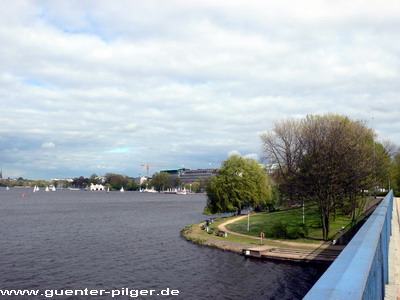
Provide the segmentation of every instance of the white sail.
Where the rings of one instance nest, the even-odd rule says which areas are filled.
[[[56,190],[55,186],[52,186],[52,187],[51,191],[55,192]]]
[[[122,188],[121,186],[120,192],[124,192],[123,186]]]
[[[7,192],[9,189],[8,185],[6,188]]]
[[[48,186],[47,185],[45,191],[48,192],[50,191]]]

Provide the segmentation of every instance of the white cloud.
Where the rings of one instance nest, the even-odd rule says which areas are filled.
[[[230,157],[235,155],[240,156],[241,156],[241,153],[237,150],[232,150],[228,152],[227,156]]]
[[[243,155],[237,150],[232,150],[228,152],[227,156],[230,157],[234,155],[241,156],[247,159],[253,159],[257,161],[258,161],[259,157],[257,153],[251,153]]]
[[[55,146],[56,145],[52,142],[44,142],[41,147],[44,148],[54,148]]]
[[[258,161],[259,158],[257,153],[252,153],[244,155],[244,158],[251,159]]]
[[[300,2],[252,1],[233,0],[228,3],[211,1],[197,1],[188,3],[184,1],[117,1],[111,5],[108,1],[46,1],[36,2],[20,0],[4,3],[0,15],[0,110],[5,113],[0,114],[0,165],[16,173],[34,177],[46,165],[61,173],[87,172],[88,176],[102,166],[101,173],[106,165],[113,171],[136,175],[142,170],[139,165],[148,161],[170,167],[184,164],[189,167],[206,167],[210,161],[217,163],[225,159],[228,151],[233,148],[255,159],[261,155],[259,133],[268,130],[275,121],[285,118],[332,112],[348,115],[356,119],[374,119],[374,126],[381,136],[396,141],[400,140],[398,95],[400,42],[398,28],[400,17],[400,3],[390,0],[383,4],[374,0],[362,5],[358,2],[308,0]],[[44,154],[51,146],[53,156]],[[51,176],[44,169],[42,176]]]

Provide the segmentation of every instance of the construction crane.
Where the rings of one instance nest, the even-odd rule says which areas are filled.
[[[151,164],[147,163],[148,164],[142,164],[139,166],[146,167],[147,171],[147,176],[149,179],[149,173],[150,167],[165,167],[162,165]]]

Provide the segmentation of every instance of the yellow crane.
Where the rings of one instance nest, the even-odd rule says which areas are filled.
[[[142,164],[139,166],[146,167],[147,171],[147,177],[149,177],[149,173],[150,167],[165,167],[162,165],[152,164],[146,163],[148,164]]]

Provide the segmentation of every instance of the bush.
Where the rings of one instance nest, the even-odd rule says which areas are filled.
[[[288,235],[287,224],[284,223],[280,221],[279,221],[274,224],[273,225],[271,229],[272,237],[277,238],[287,238]]]
[[[348,215],[350,214],[352,210],[351,205],[347,200],[346,203],[342,205],[341,209],[342,213]]]
[[[293,228],[293,229],[289,231],[288,236],[288,238],[293,239],[297,239],[305,236],[304,235],[302,228],[296,227]]]
[[[306,224],[302,224],[303,236],[306,237],[309,235],[309,228]]]
[[[200,244],[204,244],[206,243],[206,239],[199,238],[190,236],[189,236],[185,238],[187,239],[187,240],[192,242],[195,243]]]

